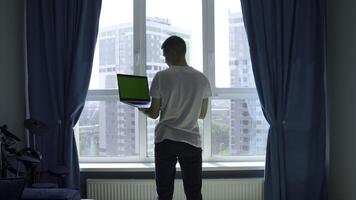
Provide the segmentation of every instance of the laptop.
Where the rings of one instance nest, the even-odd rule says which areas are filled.
[[[117,74],[118,86],[120,102],[139,108],[149,108],[150,106],[150,98],[149,93],[148,80],[146,76],[140,76],[124,74]]]

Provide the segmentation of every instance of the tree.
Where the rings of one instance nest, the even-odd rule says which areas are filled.
[[[211,125],[212,125],[211,129],[212,133],[212,152],[215,156],[216,154],[221,155],[228,155],[230,151],[229,148],[229,143],[230,137],[229,132],[229,128],[226,124],[222,123],[213,122]]]

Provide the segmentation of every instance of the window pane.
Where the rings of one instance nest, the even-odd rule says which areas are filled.
[[[259,102],[258,98],[249,98],[247,99],[217,100],[212,100],[211,132],[212,138],[212,152],[213,156],[250,156],[265,155],[265,151],[267,139],[268,125],[264,118]]]
[[[203,70],[202,61],[202,2],[198,0],[147,0],[146,7],[146,12],[147,16],[146,21],[146,34],[147,56],[147,71],[152,70],[152,67],[159,70],[167,67],[164,61],[164,58],[160,48],[165,39],[172,35],[177,35],[183,38],[186,42],[187,48],[186,58],[189,65],[201,71]]]
[[[161,46],[165,39],[172,35],[177,35],[181,37],[185,40],[187,47],[187,51],[186,56],[188,64],[196,69],[202,71],[203,68],[202,63],[202,10],[201,6],[202,2],[197,0],[147,0],[146,5],[147,6],[146,11],[147,16],[146,21],[146,40],[147,56],[146,71],[150,84],[155,74],[159,71],[168,68],[166,64],[161,50]],[[153,155],[154,132],[154,128],[158,120],[147,119],[147,124],[147,148],[147,152],[149,156]]]
[[[102,89],[117,88],[117,84],[116,73],[126,73],[133,74],[133,0],[103,0],[102,5],[101,14],[99,24],[99,30],[95,52],[91,79],[89,89]]]
[[[79,120],[75,128],[75,132],[79,139],[78,150],[80,157],[110,157],[137,156],[139,153],[139,141],[137,120],[138,116],[138,112],[132,107],[121,103],[116,100],[108,100],[104,101],[87,101]]]
[[[153,157],[154,155],[154,133],[155,127],[159,121],[158,119],[155,120],[148,118],[147,123],[147,156],[149,157]]]
[[[216,87],[239,88],[251,88],[255,87],[254,79],[251,64],[248,41],[243,21],[241,9],[241,5],[239,0],[228,0],[224,1],[215,1],[215,54],[216,56],[215,60],[216,69],[215,71]],[[231,77],[228,79],[224,78],[226,77]]]

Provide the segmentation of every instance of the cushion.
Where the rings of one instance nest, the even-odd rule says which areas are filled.
[[[71,200],[80,200],[80,192],[77,190],[61,188],[25,188],[22,196],[22,200]]]

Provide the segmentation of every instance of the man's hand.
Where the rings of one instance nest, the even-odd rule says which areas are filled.
[[[145,113],[147,109],[145,108],[138,108],[138,110],[144,113]]]
[[[139,108],[139,111],[143,112],[144,114],[153,119],[157,119],[159,115],[160,109],[161,100],[160,99],[152,98],[152,100],[150,108]]]

